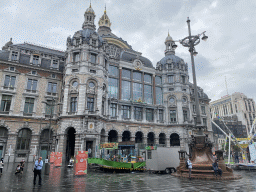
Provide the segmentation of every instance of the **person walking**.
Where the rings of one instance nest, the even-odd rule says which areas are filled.
[[[192,165],[192,161],[191,163],[190,156],[187,161],[187,163],[189,171],[189,179],[191,179]]]
[[[20,167],[21,172],[23,175],[23,171],[25,164],[25,160],[23,158],[22,161],[20,163],[21,166]]]
[[[221,168],[218,167],[218,163],[216,159],[215,161],[212,165],[213,168],[215,173],[216,179],[218,174],[219,174],[221,178],[222,176],[222,172]]]
[[[37,174],[39,177],[39,183],[37,184],[41,185],[41,170],[43,166],[43,164],[42,157],[39,157],[39,159],[35,161],[34,170],[34,186],[36,184],[36,180]]]
[[[3,165],[4,167],[3,158],[1,158],[0,163],[0,170],[2,176]]]

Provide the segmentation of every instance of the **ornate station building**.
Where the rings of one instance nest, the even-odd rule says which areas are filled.
[[[12,39],[0,50],[0,98],[1,102],[0,111],[0,157],[4,157],[4,161],[17,162],[23,159],[27,161],[33,161],[36,155],[45,156],[49,141],[51,151],[63,152],[63,161],[67,160],[78,150],[90,150],[93,157],[98,157],[100,153],[99,147],[100,143],[129,141],[133,143],[142,143],[146,145],[162,145],[186,150],[189,135],[193,134],[193,130],[195,114],[195,102],[193,84],[189,82],[188,65],[179,57],[175,55],[175,51],[172,47],[173,41],[169,33],[165,41],[165,49],[163,57],[154,67],[150,60],[144,57],[136,51],[125,41],[111,32],[111,22],[105,11],[98,23],[99,27],[96,31],[94,11],[90,5],[84,15],[84,22],[81,30],[77,31],[74,35],[67,38],[67,48],[65,52],[27,43],[13,44]],[[209,105],[210,98],[198,87],[202,125],[208,126],[206,132],[211,133]]]

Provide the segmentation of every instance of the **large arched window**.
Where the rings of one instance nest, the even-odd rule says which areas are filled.
[[[155,137],[153,132],[149,132],[147,138],[147,143],[149,146],[153,146],[154,144],[154,137]]]
[[[44,143],[48,142],[49,138],[49,129],[44,129],[41,134],[40,138],[40,142],[43,143]],[[53,131],[51,129],[50,136],[50,142],[52,142]]]
[[[165,144],[166,140],[166,135],[164,133],[160,133],[159,136],[159,144],[165,146],[166,142]]]
[[[124,131],[122,135],[122,141],[130,141],[130,131]]]
[[[140,131],[138,131],[135,135],[135,143],[143,143],[143,133]]]
[[[171,133],[170,140],[170,146],[180,146],[180,139],[178,134],[174,133],[172,135]]]
[[[31,130],[30,130],[26,128],[22,129],[21,129],[18,134],[17,143],[17,150],[29,150],[29,148],[31,140]]]

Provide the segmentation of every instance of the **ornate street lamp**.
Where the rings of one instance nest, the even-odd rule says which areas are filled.
[[[195,69],[194,60],[194,56],[195,56],[199,53],[195,50],[195,46],[199,44],[200,42],[200,36],[202,36],[203,34],[202,40],[206,41],[208,38],[209,37],[205,35],[206,30],[200,34],[193,36],[191,34],[190,24],[190,20],[189,17],[187,18],[188,30],[189,36],[186,37],[181,40],[179,40],[180,44],[184,46],[189,48],[190,56],[191,54],[192,70],[193,80],[195,97],[196,107],[196,116],[195,127],[201,124],[200,112],[199,107],[199,102],[197,86]]]
[[[50,110],[49,125],[48,143],[47,144],[47,153],[46,157],[48,162],[46,163],[45,164],[45,175],[49,175],[50,170],[49,159],[49,153],[50,143],[51,127],[52,119],[53,111],[52,107],[53,108],[54,105],[55,107],[55,99],[52,97],[50,102],[44,101],[41,102],[44,103],[48,106],[50,106]]]

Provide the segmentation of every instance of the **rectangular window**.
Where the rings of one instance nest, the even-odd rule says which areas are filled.
[[[117,104],[112,103],[110,106],[110,116],[112,117],[116,117],[117,113]]]
[[[138,100],[142,100],[142,84],[138,83],[133,83],[133,100],[137,101]]]
[[[149,104],[152,104],[152,86],[148,85],[144,85],[144,101]]]
[[[12,55],[11,60],[13,61],[17,61],[18,59],[18,52],[12,52]]]
[[[4,112],[9,112],[10,110],[11,103],[12,97],[13,96],[6,95],[2,95],[1,106],[1,111]]]
[[[201,111],[204,115],[205,113],[205,106],[201,106]]]
[[[131,78],[131,71],[127,69],[122,69],[122,78],[132,79]]]
[[[28,79],[27,86],[27,91],[29,91],[36,92],[37,84],[37,80],[33,79]]]
[[[170,122],[176,122],[176,110],[170,110]]]
[[[117,100],[118,96],[118,79],[113,78],[109,78],[109,84],[108,88],[109,98],[116,98]]]
[[[156,104],[158,105],[162,105],[163,101],[163,97],[162,88],[160,87],[156,87]]]
[[[154,112],[153,114],[153,109],[146,109],[146,120],[152,122],[154,120],[153,116]]]
[[[130,100],[131,98],[131,83],[128,81],[122,81],[122,100]]]
[[[130,106],[127,106],[123,105],[122,108],[122,117],[123,119],[127,119],[130,118]]]
[[[37,55],[33,55],[33,59],[32,62],[34,65],[38,65],[39,63],[39,56]]]
[[[151,84],[152,82],[152,76],[148,74],[145,74],[144,77],[144,82],[149,83]]]
[[[206,126],[207,124],[207,119],[205,118],[203,118],[203,125]]]
[[[77,110],[77,97],[71,97],[70,106],[70,112],[76,112]]]
[[[160,76],[156,76],[155,79],[155,84],[157,85],[161,85],[162,83],[162,78]]]
[[[96,61],[97,55],[93,54],[91,54],[91,63],[96,63]]]
[[[33,113],[34,103],[34,98],[31,98],[27,97],[26,99],[25,97],[25,102],[24,113],[28,114],[32,114]]]
[[[183,110],[183,118],[184,122],[187,121],[188,117],[187,110]]]
[[[92,46],[96,46],[96,40],[92,40]]]
[[[170,76],[168,76],[168,82],[170,83],[174,83],[174,76],[172,75]]]
[[[118,68],[115,66],[111,66],[110,64],[109,69],[109,75],[111,76],[118,77],[119,76],[118,73]]]
[[[47,94],[48,93],[52,93],[56,94],[57,92],[57,83],[48,82]]]
[[[106,101],[102,100],[102,115],[106,114],[105,113],[105,102]]]
[[[6,75],[5,78],[4,84],[4,88],[14,89],[16,78],[16,76],[12,76]]]
[[[161,108],[159,111],[159,121],[162,122],[163,122],[163,110]]]
[[[80,54],[78,53],[74,53],[74,62],[79,62],[80,60]]]
[[[46,104],[46,108],[45,113],[47,115],[53,115],[54,114],[54,110],[55,102],[51,100],[47,100]]]
[[[185,76],[181,76],[182,78],[182,83],[185,84],[186,82],[186,77]]]
[[[53,60],[52,66],[55,70],[56,69],[58,68],[58,61],[57,60]]]
[[[193,113],[197,112],[196,111],[196,107],[197,106],[193,105]]]
[[[138,107],[134,107],[134,119],[137,120],[142,120],[142,108]]]
[[[87,99],[87,108],[90,112],[94,111],[94,99],[95,98],[89,97]]]
[[[142,81],[142,73],[140,72],[133,72],[133,80],[140,81]]]

